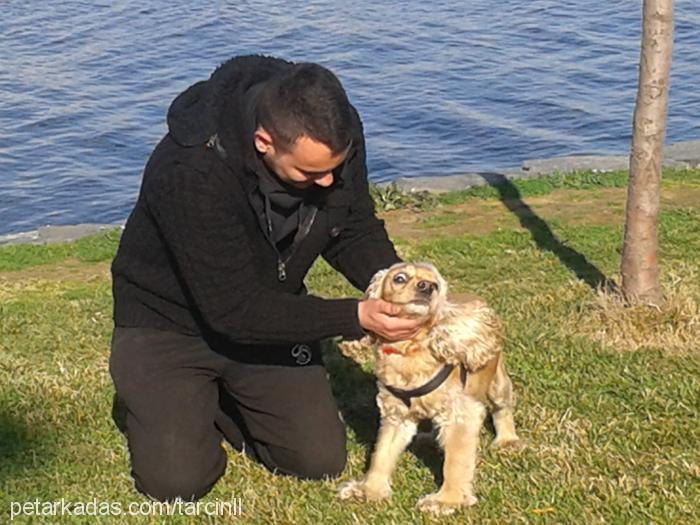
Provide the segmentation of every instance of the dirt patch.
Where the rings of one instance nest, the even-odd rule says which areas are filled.
[[[11,281],[30,280],[34,279],[45,280],[54,280],[80,282],[92,282],[92,281],[109,279],[110,262],[103,262],[91,264],[82,262],[75,259],[69,259],[56,263],[36,266],[21,270],[13,271],[0,272],[0,280]]]
[[[577,225],[622,226],[623,222],[626,193],[626,188],[607,188],[594,191],[585,191],[577,192],[569,190],[557,190],[545,196],[531,198],[526,201],[533,212],[545,220],[554,220],[563,225]]]
[[[694,186],[681,185],[677,186],[674,184],[673,186],[662,189],[661,200],[661,207],[667,206],[682,207],[694,207],[696,208],[700,206],[700,187]]]
[[[583,225],[622,226],[624,221],[624,210],[627,188],[605,188],[593,191],[557,190],[546,195],[506,201],[472,199],[458,205],[444,206],[436,210],[419,213],[409,210],[395,210],[382,214],[390,235],[407,240],[420,240],[435,236],[450,236],[467,234],[484,235],[499,229],[521,229],[520,219],[537,216],[546,222],[555,221],[563,225]],[[661,189],[661,209],[669,207],[697,207],[700,203],[700,187],[672,186]]]
[[[508,223],[508,214],[504,214],[502,204],[498,201],[483,201],[475,199],[458,205],[446,206],[434,211],[418,212],[404,209],[385,212],[381,216],[386,222],[386,226],[390,236],[410,240],[424,239],[428,236],[434,235],[447,236],[469,234],[484,235]],[[440,221],[444,218],[450,218],[446,221]],[[442,226],[439,222],[445,222]]]

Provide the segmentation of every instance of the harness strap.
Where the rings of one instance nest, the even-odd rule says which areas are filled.
[[[410,409],[411,404],[411,399],[415,397],[421,397],[432,392],[442,385],[454,369],[454,365],[450,364],[446,364],[435,376],[426,383],[416,388],[408,390],[401,389],[384,384],[384,387],[393,395],[399,399]],[[460,364],[460,378],[463,388],[466,383],[468,372],[464,364]]]

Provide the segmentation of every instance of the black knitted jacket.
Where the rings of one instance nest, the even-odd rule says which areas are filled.
[[[149,327],[189,334],[211,333],[232,343],[263,344],[315,341],[329,336],[361,337],[356,299],[326,299],[306,294],[303,279],[319,254],[361,291],[365,289],[373,273],[399,260],[380,220],[376,218],[368,189],[363,133],[358,114],[353,131],[353,149],[337,171],[334,183],[319,208],[309,232],[287,263],[285,279],[280,279],[277,252],[261,227],[250,197],[257,187],[251,116],[256,86],[290,66],[288,62],[266,57],[239,57],[220,66],[207,81],[196,83],[175,99],[168,113],[169,132],[153,151],[145,169],[138,199],[127,221],[112,268],[115,325]]]

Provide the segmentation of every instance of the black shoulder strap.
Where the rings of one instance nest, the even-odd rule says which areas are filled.
[[[410,409],[411,404],[411,399],[415,397],[420,397],[429,394],[440,386],[449,377],[455,366],[447,363],[433,378],[423,385],[414,389],[406,390],[397,388],[384,384],[384,387],[393,395],[399,399]],[[460,380],[463,387],[466,385],[468,371],[464,364],[460,364]]]

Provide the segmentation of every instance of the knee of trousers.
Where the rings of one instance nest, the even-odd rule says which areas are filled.
[[[273,470],[303,479],[321,479],[335,477],[341,474],[345,467],[347,458],[345,434],[343,428],[343,433],[336,436],[332,439],[326,439],[310,443],[304,443],[292,450],[287,449],[276,451],[270,450],[269,458],[265,458],[266,454],[261,454],[267,467]]]
[[[172,501],[179,498],[185,501],[194,501],[206,495],[225,471],[226,465],[226,454],[219,446],[217,456],[210,458],[204,458],[194,453],[191,458],[172,458],[172,460],[156,463],[136,465],[132,464],[132,472],[135,488],[140,492],[158,501]]]

